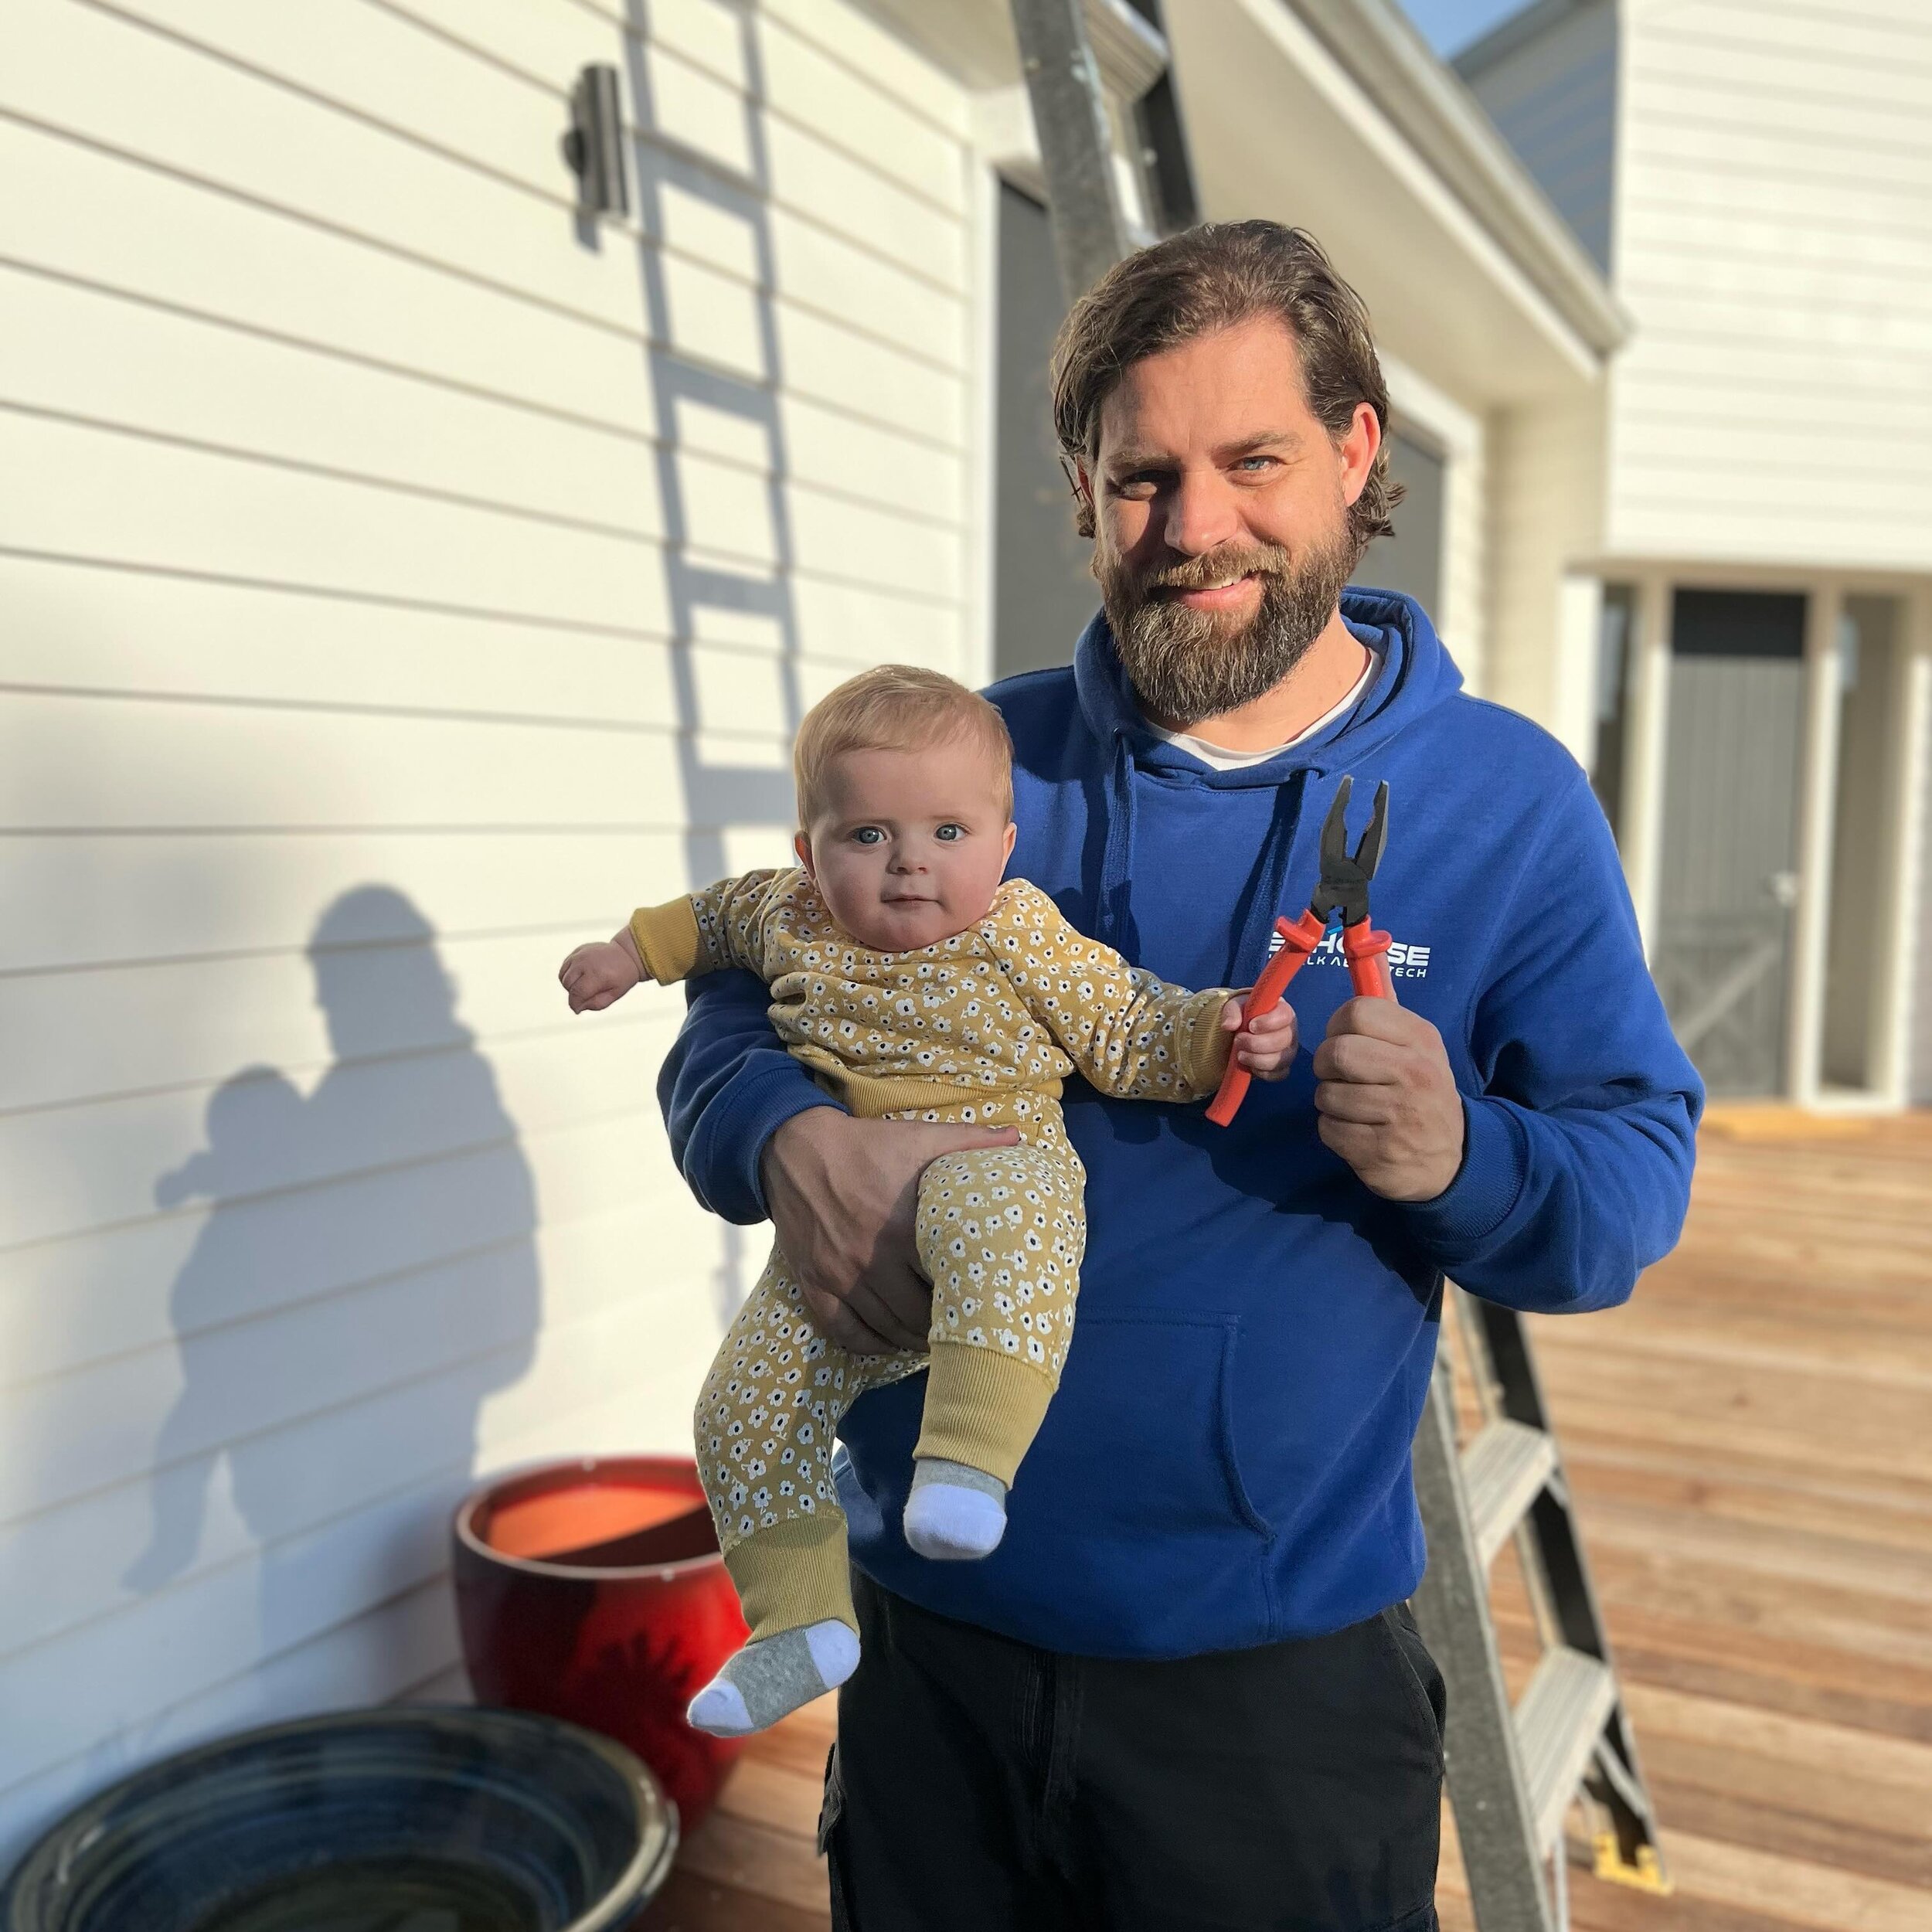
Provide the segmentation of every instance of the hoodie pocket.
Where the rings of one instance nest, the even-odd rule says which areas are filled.
[[[1250,1499],[1240,1468],[1233,1431],[1231,1393],[1240,1320],[1232,1315],[1089,1310],[1077,1311],[1066,1376],[1036,1444],[1060,1492],[1053,1507],[1081,1517],[1085,1533],[1108,1529],[1124,1539],[1157,1539],[1180,1543],[1225,1536],[1231,1529],[1267,1539],[1273,1532]]]

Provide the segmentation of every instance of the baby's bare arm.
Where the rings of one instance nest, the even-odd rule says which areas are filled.
[[[628,925],[620,929],[610,940],[588,942],[575,948],[563,963],[559,975],[573,1012],[604,1010],[632,988],[643,976],[643,966],[634,939]]]

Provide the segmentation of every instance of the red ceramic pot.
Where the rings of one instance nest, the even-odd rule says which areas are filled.
[[[453,1568],[463,1647],[471,1682],[479,1701],[550,1714],[616,1738],[641,1756],[665,1787],[688,1832],[709,1812],[743,1745],[709,1736],[685,1723],[685,1706],[747,1634],[692,1461],[642,1457],[580,1460],[526,1469],[497,1478],[468,1497],[454,1517]]]

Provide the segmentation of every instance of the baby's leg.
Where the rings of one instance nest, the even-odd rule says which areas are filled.
[[[782,1255],[775,1249],[760,1281],[740,1312],[714,1360],[697,1405],[695,1421],[699,1467],[726,1560],[750,1628],[750,1640],[691,1704],[689,1721],[714,1735],[736,1735],[765,1727],[845,1680],[858,1662],[858,1635],[847,1571],[846,1527],[831,1469],[835,1431],[845,1410],[862,1389],[917,1371],[923,1359],[913,1355],[871,1358],[849,1357],[816,1332]]]
[[[934,1285],[930,1372],[904,1530],[910,1546],[931,1559],[969,1559],[986,1556],[1004,1534],[1005,1495],[1056,1389],[1070,1334],[1084,1235],[1081,1170],[1068,1149],[1023,1145],[942,1156],[920,1181],[917,1235],[921,1263]]]

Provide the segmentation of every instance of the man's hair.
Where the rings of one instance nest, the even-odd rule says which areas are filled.
[[[868,749],[918,750],[963,738],[982,751],[992,768],[1006,818],[1012,812],[1012,743],[1004,719],[987,699],[945,675],[914,665],[886,665],[860,673],[835,688],[808,712],[795,740],[794,766],[801,825],[808,828],[821,805],[832,760],[850,751]]]
[[[1336,440],[1348,432],[1358,404],[1371,406],[1385,437],[1361,495],[1348,511],[1349,529],[1359,549],[1392,529],[1389,516],[1403,492],[1388,476],[1388,399],[1364,303],[1334,270],[1319,244],[1304,230],[1264,219],[1199,225],[1138,251],[1118,263],[1076,303],[1060,330],[1052,361],[1053,420],[1063,459],[1092,467],[1097,454],[1101,409],[1124,371],[1136,362],[1258,317],[1274,316],[1287,327],[1296,345],[1305,400],[1311,413]],[[1093,504],[1082,497],[1077,515],[1080,535],[1094,536]]]

